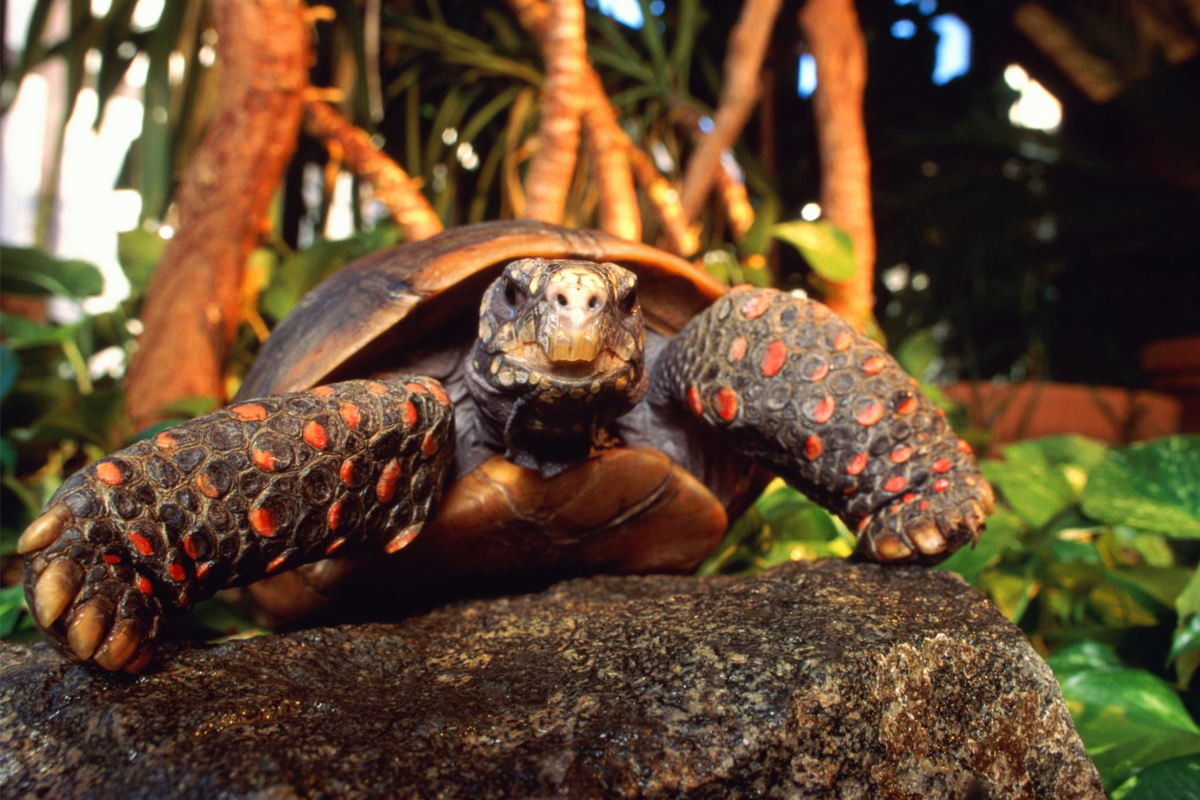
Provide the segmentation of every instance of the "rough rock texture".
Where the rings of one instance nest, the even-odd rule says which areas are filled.
[[[1078,738],[1051,673],[1018,631],[957,577],[942,572],[828,562],[789,565],[755,576],[702,580],[679,577],[605,577],[564,582],[539,595],[463,603],[397,624],[347,626],[199,647],[180,644],[166,647],[157,666],[137,678],[107,676],[64,663],[44,645],[0,649],[0,795],[71,797],[558,797],[1103,798],[1099,779]]]

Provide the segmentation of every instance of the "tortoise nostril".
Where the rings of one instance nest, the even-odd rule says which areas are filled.
[[[567,306],[568,302],[567,298],[562,294],[560,293],[556,295],[556,299],[557,303],[561,306]]]
[[[598,296],[592,295],[589,299],[588,304],[589,309],[596,309],[599,304]]]

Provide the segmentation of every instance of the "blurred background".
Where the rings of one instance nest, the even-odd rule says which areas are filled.
[[[460,224],[522,216],[604,229],[666,247],[725,281],[807,290],[887,345],[975,445],[1004,502],[979,547],[946,564],[985,591],[1052,661],[1109,791],[1131,797],[1195,764],[1200,745],[1191,675],[1200,663],[1200,496],[1200,98],[1200,0],[745,0],[586,0],[586,63],[546,34],[574,5],[558,0],[338,0],[321,5],[277,0],[6,0],[0,102],[0,359],[3,590],[0,635],[28,636],[11,543],[66,475],[114,448],[226,402],[273,326],[320,280],[355,257]],[[854,538],[800,494],[773,485],[701,571],[762,569],[786,559],[849,554]],[[254,628],[230,606],[211,606],[207,636]],[[582,142],[554,142],[548,121],[582,116]],[[537,161],[560,145],[574,166],[548,179]]]

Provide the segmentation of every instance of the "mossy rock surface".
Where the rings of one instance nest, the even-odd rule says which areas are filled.
[[[137,678],[105,676],[64,662],[43,645],[0,648],[0,795],[69,797],[524,797],[1103,798],[1099,777],[1085,753],[1049,668],[1016,629],[976,592],[948,572],[825,562],[790,564],[756,575],[709,579],[665,576],[592,578],[563,582],[540,594],[460,603],[406,621],[319,629],[206,646],[167,645],[154,668]]]

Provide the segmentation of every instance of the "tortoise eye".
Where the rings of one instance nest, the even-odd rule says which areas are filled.
[[[514,283],[506,279],[504,293],[507,304],[513,308],[517,308],[524,304],[527,299],[525,293],[518,288]]]
[[[638,301],[636,289],[631,289],[620,302],[620,306],[623,313],[631,313],[634,309]]]

